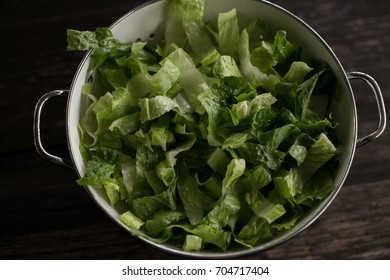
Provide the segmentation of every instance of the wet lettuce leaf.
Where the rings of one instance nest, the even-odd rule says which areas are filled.
[[[203,19],[205,0],[195,0],[191,1],[181,0],[175,0],[171,1],[168,1],[168,21],[166,25],[165,35],[166,45],[175,44],[183,49],[184,45],[187,40],[190,48],[185,51],[189,52],[193,52],[197,58],[201,58],[209,52],[213,48],[211,39],[207,33]]]

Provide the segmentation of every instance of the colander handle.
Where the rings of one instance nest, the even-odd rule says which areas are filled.
[[[376,81],[369,75],[365,73],[359,72],[348,72],[347,75],[348,79],[357,79],[362,80],[368,84],[371,88],[373,92],[376,99],[377,106],[379,114],[379,119],[378,128],[374,132],[357,140],[356,148],[360,147],[374,140],[380,136],[384,132],[386,125],[387,120],[385,107],[382,93]]]
[[[33,128],[34,140],[35,147],[38,153],[44,158],[52,162],[63,166],[68,167],[73,169],[74,168],[71,162],[71,160],[50,154],[43,146],[41,138],[41,117],[42,111],[45,105],[50,99],[59,97],[66,98],[68,97],[68,90],[54,90],[43,95],[38,101],[35,107],[34,116]]]

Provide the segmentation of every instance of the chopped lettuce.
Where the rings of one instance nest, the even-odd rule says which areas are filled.
[[[129,211],[127,211],[121,215],[120,218],[120,219],[124,224],[133,229],[139,229],[143,226],[144,222]]]
[[[193,235],[187,235],[183,245],[183,249],[186,251],[200,251],[202,248],[203,241],[199,236]]]
[[[335,89],[332,74],[327,67],[312,66],[312,62],[302,60],[300,47],[292,44],[284,30],[277,30],[274,34],[260,18],[242,29],[235,9],[219,14],[216,26],[203,21],[205,1],[168,0],[165,40],[158,45],[147,42],[119,42],[108,28],[99,28],[94,31],[68,30],[68,50],[91,51],[93,80],[82,88],[90,103],[79,124],[81,151],[86,163],[86,171],[76,183],[99,188],[107,194],[108,204],[127,207],[119,218],[135,234],[159,243],[174,239],[184,250],[195,251],[205,250],[226,251],[235,243],[239,246],[252,247],[267,241],[294,227],[306,213],[329,195],[334,188],[332,176],[335,156],[340,148],[334,129],[336,125],[326,118],[328,106]]]
[[[175,44],[180,47],[184,47],[186,40],[189,44],[189,49],[186,51],[193,53],[197,58],[201,58],[209,52],[213,48],[211,39],[208,34],[203,19],[205,0],[194,0],[190,1],[184,0],[174,0],[172,1],[168,1],[168,21],[166,27],[165,35],[166,45]]]
[[[220,13],[218,17],[218,37],[219,49],[222,55],[226,55],[229,57],[238,58],[238,45],[239,41],[240,33],[237,16],[236,13],[236,9],[232,9],[232,10],[225,13]]]

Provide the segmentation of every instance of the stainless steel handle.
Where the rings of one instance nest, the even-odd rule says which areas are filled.
[[[43,95],[38,101],[35,107],[33,128],[34,140],[35,147],[38,153],[44,158],[50,161],[63,166],[71,168],[74,168],[70,160],[57,156],[53,155],[46,151],[42,144],[41,137],[41,117],[42,111],[45,105],[49,100],[53,98],[61,97],[68,98],[68,90],[54,90]]]
[[[377,83],[372,77],[365,73],[359,72],[348,72],[347,75],[348,79],[358,79],[362,80],[368,84],[371,88],[373,92],[376,99],[377,106],[379,115],[379,121],[377,130],[372,133],[357,140],[356,148],[360,147],[374,140],[380,136],[384,132],[386,125],[387,120],[385,107],[383,97],[380,88]]]

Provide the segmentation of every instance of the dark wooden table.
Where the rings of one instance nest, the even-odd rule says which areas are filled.
[[[178,257],[152,248],[132,237],[113,223],[91,200],[82,188],[75,183],[76,175],[74,171],[45,161],[36,153],[33,142],[32,129],[34,106],[41,95],[54,89],[69,88],[82,54],[66,52],[66,28],[92,30],[99,26],[107,26],[117,18],[144,1],[140,0],[127,1],[119,0],[104,1],[80,0],[52,1],[46,0],[22,1],[3,1],[0,5],[1,14],[0,35],[1,39],[0,92],[0,259],[173,259]],[[390,259],[390,151],[389,130],[377,140],[357,150],[348,178],[339,194],[329,208],[313,225],[293,239],[275,248],[249,257],[255,259]],[[390,105],[390,3],[386,0],[310,0],[274,0],[278,4],[299,16],[315,29],[331,46],[347,71],[363,71],[373,76],[381,86],[386,103]],[[49,104],[43,117],[44,144],[51,153],[67,156],[65,129],[65,101],[59,100]],[[378,117],[374,97],[363,83],[353,82],[358,109],[359,123],[359,135],[367,135],[377,128]]]

